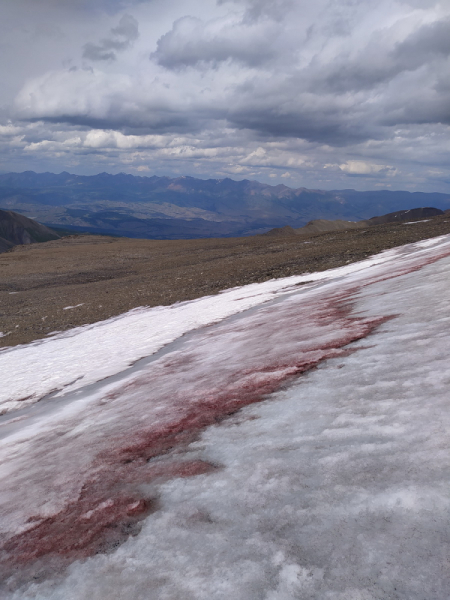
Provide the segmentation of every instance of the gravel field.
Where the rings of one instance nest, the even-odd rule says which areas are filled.
[[[314,235],[307,238],[293,235],[165,241],[91,236],[71,236],[55,241],[18,247],[0,256],[0,347],[14,346],[42,338],[50,334],[106,319],[140,306],[167,305],[212,294],[231,287],[292,275],[324,270],[360,260],[386,249],[450,232],[450,216],[444,215],[417,222],[380,225],[361,230],[349,230]]]

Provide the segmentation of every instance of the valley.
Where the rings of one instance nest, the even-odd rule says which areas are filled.
[[[259,234],[275,227],[282,227],[288,224],[294,228],[302,227],[314,219],[357,221],[403,209],[430,206],[445,210],[450,208],[450,194],[379,190],[363,192],[350,189],[329,191],[300,188],[294,189],[282,184],[274,186],[250,180],[214,179],[205,180],[182,176],[177,178],[135,176],[122,173],[114,175],[103,173],[93,176],[80,176],[65,172],[58,174],[29,172],[0,174],[0,208],[15,211],[53,228],[70,229],[74,232],[85,232],[124,236],[131,238],[162,239],[188,239],[214,237],[233,237]]]

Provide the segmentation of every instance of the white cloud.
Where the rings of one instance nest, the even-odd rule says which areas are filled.
[[[395,170],[394,167],[387,165],[383,165],[370,163],[362,160],[350,160],[345,163],[338,166],[342,171],[351,175],[372,175],[377,174],[381,172],[385,173],[391,176],[395,174]]]
[[[51,13],[60,35],[35,38],[36,53],[20,54],[30,41],[8,35],[3,25],[4,37],[20,68],[5,71],[4,95],[17,84],[14,109],[6,100],[0,118],[0,150],[9,165],[22,163],[28,169],[38,160],[49,170],[66,168],[64,161],[53,161],[52,151],[79,161],[80,169],[91,170],[95,162],[85,157],[90,152],[108,161],[111,169],[121,169],[128,151],[127,163],[136,170],[144,158],[150,169],[209,176],[239,166],[268,179],[286,180],[289,172],[292,184],[331,188],[348,187],[348,178],[358,177],[358,186],[368,187],[394,174],[399,185],[419,183],[426,189],[447,189],[450,176],[448,93],[445,82],[450,52],[445,36],[450,23],[450,8],[438,3],[407,3],[396,0],[348,3],[324,0],[276,3],[257,0],[223,2],[192,0],[152,1],[116,3],[110,13],[78,3],[76,11],[61,7]],[[32,136],[29,129],[21,143],[28,153],[21,155],[17,144],[25,122],[38,122]],[[28,4],[31,18],[42,28],[48,22]],[[9,154],[7,137],[15,140],[17,153]],[[86,55],[86,44],[94,45],[98,55]]]

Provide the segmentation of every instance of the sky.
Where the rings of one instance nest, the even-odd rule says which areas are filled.
[[[252,179],[276,185],[328,189],[450,191],[450,2],[427,0],[149,0],[1,0],[0,27],[0,171],[69,172],[88,175],[100,172],[215,178]]]

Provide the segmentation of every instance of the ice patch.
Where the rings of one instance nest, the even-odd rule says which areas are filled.
[[[76,308],[84,305],[84,303],[79,303],[81,304],[76,304],[78,305],[64,307],[63,310],[67,310]]]

